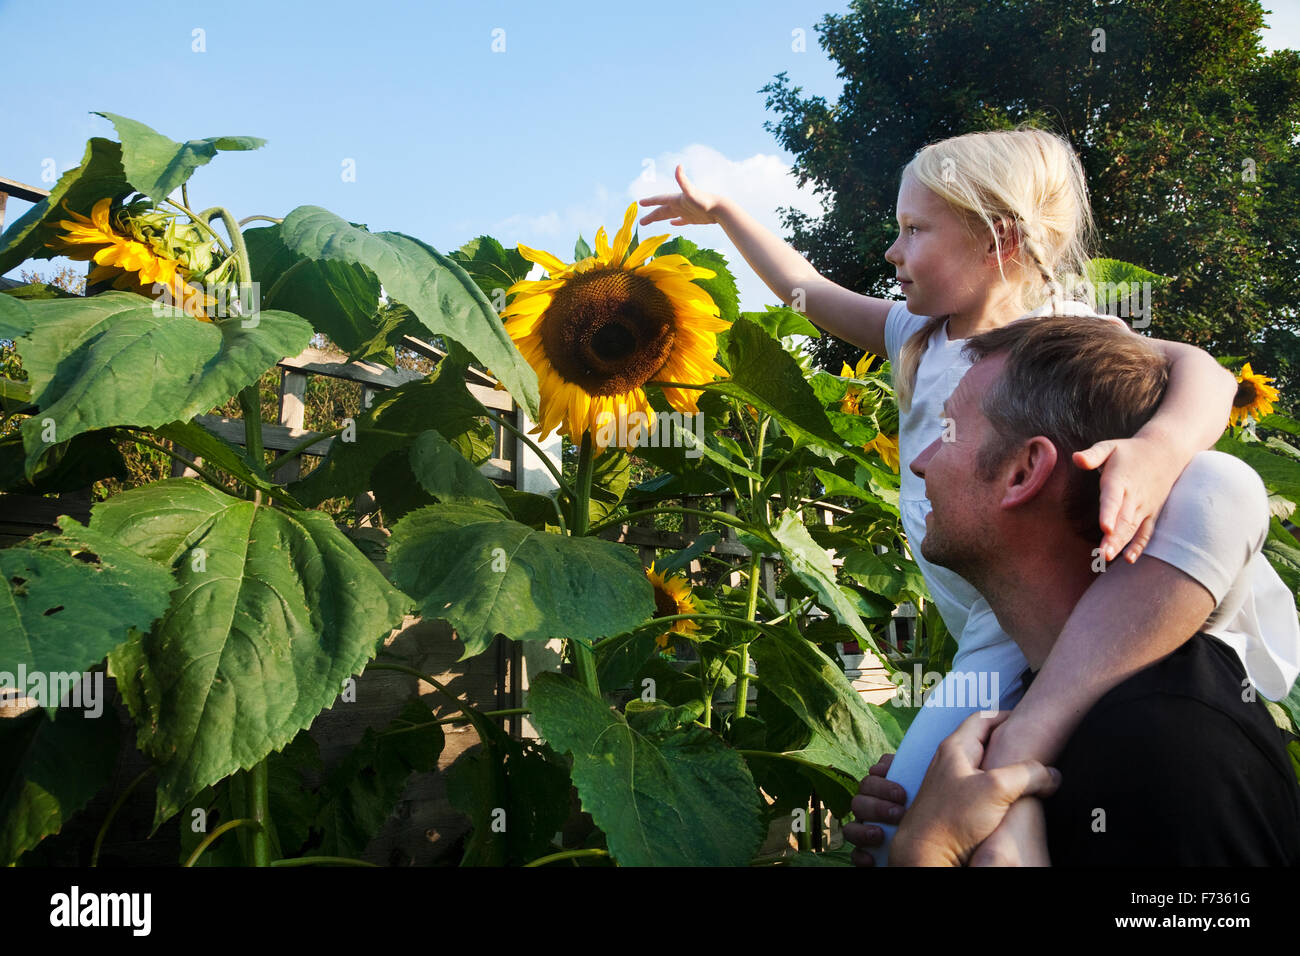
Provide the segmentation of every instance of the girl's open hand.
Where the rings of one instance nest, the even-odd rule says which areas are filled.
[[[1130,563],[1135,562],[1151,538],[1157,517],[1181,472],[1162,443],[1152,439],[1135,437],[1126,439],[1105,440],[1073,455],[1076,466],[1087,469],[1101,468],[1099,525],[1105,534],[1100,546],[1100,554],[1109,562],[1127,545],[1125,556]]]
[[[711,224],[717,222],[712,213],[718,202],[719,197],[696,188],[685,175],[682,166],[678,165],[675,170],[676,179],[682,190],[680,194],[664,194],[639,200],[641,206],[660,206],[640,219],[640,225],[647,225],[654,222],[672,218],[671,224],[677,226],[692,224]]]

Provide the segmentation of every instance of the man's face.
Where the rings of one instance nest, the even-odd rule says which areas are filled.
[[[1001,373],[1006,357],[998,355],[977,362],[967,372],[945,404],[944,435],[923,450],[910,465],[913,472],[925,480],[926,492],[932,509],[926,520],[926,533],[920,551],[927,560],[961,573],[969,579],[968,569],[982,561],[994,546],[990,533],[997,509],[997,497],[994,485],[978,478],[976,463],[980,448],[994,432],[979,407],[986,390]]]

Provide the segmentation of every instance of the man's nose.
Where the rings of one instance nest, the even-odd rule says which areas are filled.
[[[918,455],[910,464],[910,470],[919,477],[924,479],[925,475],[925,468],[941,442],[941,438],[937,438]]]

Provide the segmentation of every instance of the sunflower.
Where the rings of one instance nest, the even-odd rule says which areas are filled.
[[[1275,380],[1252,372],[1250,363],[1246,363],[1237,379],[1239,384],[1230,414],[1229,424],[1234,426],[1243,423],[1248,416],[1257,420],[1273,412],[1273,404],[1279,397],[1279,391],[1268,384]]]
[[[596,254],[568,265],[548,253],[519,244],[520,255],[548,270],[546,280],[516,282],[507,292],[515,297],[504,311],[506,330],[539,376],[541,404],[540,421],[533,433],[544,437],[560,426],[575,444],[590,430],[598,453],[606,444],[607,423],[629,422],[626,428],[614,426],[634,446],[641,433],[631,413],[643,413],[646,426],[653,427],[655,418],[643,387],[651,379],[701,384],[728,373],[714,361],[717,333],[730,327],[707,292],[691,280],[714,277],[714,271],[694,266],[683,256],[675,254],[649,259],[668,235],[646,239],[628,254],[637,205],[631,204],[611,248],[603,226],[595,236]],[[668,404],[680,412],[698,413],[696,390],[663,387]]]
[[[46,246],[78,261],[94,261],[96,265],[87,278],[88,285],[112,279],[114,287],[151,296],[154,284],[165,286],[172,300],[193,317],[209,322],[203,307],[212,303],[208,297],[187,283],[177,260],[157,253],[146,244],[118,234],[109,221],[110,198],[103,198],[96,203],[89,219],[64,206],[73,220],[60,220],[57,225],[65,231]]]
[[[676,574],[667,577],[654,571],[654,561],[646,572],[653,586],[656,609],[654,617],[663,617],[681,614],[696,614],[696,607],[690,596],[691,589],[684,575]],[[699,623],[691,620],[679,620],[670,623],[670,631],[656,637],[656,645],[664,650],[668,647],[672,631],[688,636],[699,631]]]
[[[889,434],[882,428],[872,440],[864,446],[864,450],[876,452],[888,467],[898,473],[900,459],[897,429]],[[866,351],[853,368],[842,362],[841,377],[862,379],[866,377],[875,358],[872,353]],[[850,386],[841,400],[840,411],[845,414],[860,415],[864,389]]]

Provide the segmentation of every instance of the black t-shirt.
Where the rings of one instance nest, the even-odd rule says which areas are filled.
[[[1063,776],[1059,791],[1045,802],[1048,844],[1053,866],[1300,866],[1300,791],[1278,728],[1261,700],[1254,698],[1237,655],[1219,640],[1199,633],[1177,651],[1111,690],[1086,714],[1056,763]]]

